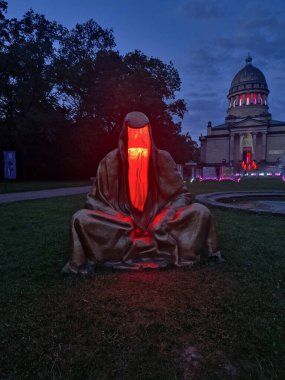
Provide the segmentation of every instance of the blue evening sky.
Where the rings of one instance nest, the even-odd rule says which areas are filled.
[[[205,134],[207,122],[211,120],[213,125],[222,124],[226,115],[227,103],[226,96],[234,75],[245,65],[244,59],[249,51],[253,59],[253,64],[264,72],[270,90],[269,107],[273,119],[285,121],[285,1],[281,0],[247,0],[137,0],[9,0],[8,5],[8,16],[20,18],[30,8],[39,13],[45,14],[48,19],[57,21],[70,29],[77,23],[81,23],[92,18],[103,27],[113,28],[118,51],[123,54],[138,49],[148,55],[159,58],[166,62],[172,61],[179,72],[182,82],[181,92],[177,96],[186,99],[188,110],[183,121],[183,130],[188,131],[196,141],[201,133]]]

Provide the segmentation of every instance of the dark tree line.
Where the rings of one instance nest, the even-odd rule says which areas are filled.
[[[166,64],[156,58],[148,57],[138,50],[122,56],[115,49],[115,41],[112,29],[103,29],[92,19],[69,30],[56,22],[47,20],[44,15],[37,14],[30,10],[20,20],[6,17],[7,2],[0,0],[0,150],[16,150],[18,173],[20,178],[86,178],[95,174],[98,163],[107,152],[116,147],[118,137],[125,114],[136,109],[147,114],[151,122],[156,143],[159,148],[168,150],[178,163],[197,158],[197,146],[188,134],[181,134],[181,123],[176,121],[182,119],[186,109],[185,102],[181,99],[176,99],[175,94],[180,88],[180,77],[172,63]]]

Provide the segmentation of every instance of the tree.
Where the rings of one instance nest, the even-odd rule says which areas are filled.
[[[0,136],[4,136],[1,144],[3,148],[17,150],[20,166],[18,171],[22,177],[31,176],[35,177],[44,176],[54,176],[58,171],[58,163],[65,160],[61,155],[62,151],[59,146],[66,140],[66,136],[62,133],[70,122],[72,113],[76,113],[77,109],[65,103],[62,88],[70,89],[74,88],[74,78],[78,80],[77,84],[82,86],[84,77],[73,75],[74,71],[78,74],[85,70],[79,68],[83,59],[88,59],[92,62],[97,50],[103,48],[112,42],[112,38],[104,34],[104,30],[91,21],[81,25],[77,25],[75,30],[69,31],[55,22],[50,22],[42,15],[35,14],[32,10],[27,12],[21,20],[13,19],[7,21],[7,33],[1,51],[0,72],[2,72],[0,106]],[[63,71],[68,74],[61,78],[62,61],[64,56],[67,61]],[[67,64],[72,59],[73,65],[69,68]],[[57,50],[56,46],[61,46]]]
[[[54,73],[53,66],[54,50],[53,45],[59,36],[60,28],[56,22],[50,22],[42,15],[36,14],[32,11],[28,11],[21,20],[13,19],[9,20],[7,26],[7,37],[1,53],[2,88],[0,102],[0,113],[1,123],[6,135],[6,143],[10,149],[16,149],[19,161],[26,164],[18,170],[22,176],[26,176],[25,171],[29,170],[29,175],[36,175],[35,170],[36,163],[41,163],[41,168],[43,162],[35,158],[56,138],[56,128],[53,122],[58,108],[57,101],[54,91]]]
[[[94,20],[90,20],[83,24],[77,24],[74,29],[67,31],[66,29],[62,37],[55,62],[57,74],[57,88],[59,95],[59,102],[67,109],[68,113],[67,117],[69,122],[66,127],[62,135],[63,147],[63,155],[61,161],[68,164],[63,170],[65,174],[80,177],[87,177],[95,174],[97,165],[100,160],[107,152],[105,147],[107,140],[104,134],[104,119],[98,109],[99,107],[96,96],[100,92],[101,76],[100,72],[101,68],[95,65],[99,55],[107,54],[111,54],[111,50],[115,45],[113,34],[111,29],[102,29]],[[72,167],[72,173],[69,172]]]
[[[181,133],[181,121],[186,110],[184,99],[175,99],[181,84],[179,75],[172,63],[165,63],[156,58],[149,57],[137,50],[123,56],[115,49],[115,41],[112,29],[104,29],[93,20],[77,25],[70,30],[30,10],[20,19],[6,19],[7,2],[0,0],[0,71],[1,78],[0,109],[0,149],[16,149],[20,164],[18,171],[21,177],[40,178],[84,178],[95,175],[98,163],[107,152],[116,147],[124,116],[130,111],[138,110],[147,114],[150,119],[157,147],[170,151],[176,161],[180,163],[193,159],[197,148],[190,136]]]

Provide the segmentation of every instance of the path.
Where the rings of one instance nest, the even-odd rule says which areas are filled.
[[[34,191],[21,192],[11,193],[0,194],[0,204],[7,203],[22,201],[31,200],[42,199],[47,198],[64,196],[88,193],[91,187],[92,186],[79,186],[81,187],[76,187],[64,188],[44,190]]]

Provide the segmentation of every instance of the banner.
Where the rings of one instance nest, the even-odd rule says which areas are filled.
[[[4,179],[16,179],[16,152],[14,151],[5,151],[3,152],[4,156]]]

